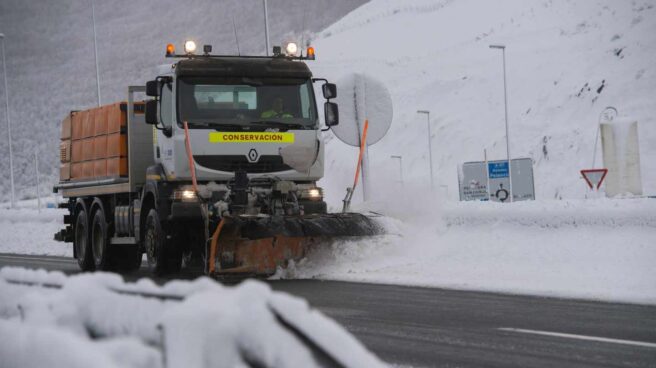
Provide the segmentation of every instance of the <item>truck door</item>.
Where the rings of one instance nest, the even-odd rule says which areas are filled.
[[[173,83],[164,83],[161,92],[159,112],[159,120],[165,129],[163,130],[156,130],[155,149],[155,161],[161,163],[168,175],[175,172],[174,159],[174,154],[173,133],[175,122],[174,115],[175,113],[173,93]],[[168,130],[169,134],[166,133]]]

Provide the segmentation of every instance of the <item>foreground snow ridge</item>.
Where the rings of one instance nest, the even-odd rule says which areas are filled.
[[[310,308],[304,300],[272,290],[262,282],[246,281],[235,287],[226,287],[208,278],[200,278],[194,281],[172,281],[159,287],[150,280],[141,280],[136,283],[125,283],[120,276],[106,273],[83,274],[69,277],[59,272],[6,267],[0,270],[0,346],[3,367],[189,367],[305,367],[328,366],[351,367],[380,367],[384,364],[361,345],[357,340],[331,319]]]

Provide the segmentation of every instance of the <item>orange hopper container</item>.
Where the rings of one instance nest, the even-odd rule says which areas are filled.
[[[62,121],[62,129],[60,149],[61,162],[60,171],[60,181],[77,180],[88,180],[112,177],[128,176],[127,137],[127,119],[126,104],[122,102],[71,113]]]

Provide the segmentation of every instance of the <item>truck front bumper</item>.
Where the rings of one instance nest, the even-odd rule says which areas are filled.
[[[199,202],[173,202],[171,205],[171,210],[169,220],[176,221],[203,220],[203,213],[202,206],[204,205]]]

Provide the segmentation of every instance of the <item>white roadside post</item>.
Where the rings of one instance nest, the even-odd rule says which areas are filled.
[[[393,159],[398,159],[399,163],[399,167],[400,181],[402,187],[404,187],[403,171],[402,156],[398,155],[391,155],[390,157]]]
[[[490,184],[489,169],[489,165],[487,155],[487,151],[488,150],[484,149],[484,160],[485,166],[486,180],[487,196],[487,200],[491,199],[490,198]]]
[[[35,159],[35,169],[36,181],[37,201],[37,205],[38,213],[40,213],[41,205],[40,197],[39,174],[38,157],[38,153],[35,149],[34,155]]]
[[[266,56],[269,56],[270,50],[269,37],[268,32],[269,34],[268,23],[268,17],[267,0],[263,0],[264,16],[264,24],[265,36],[266,52]]]
[[[432,153],[431,133],[430,120],[430,111],[426,110],[417,110],[417,113],[422,114],[426,114],[427,118],[428,139],[429,159],[430,172],[431,190],[435,189],[434,188],[433,166]]]
[[[93,31],[94,43],[94,51],[95,69],[96,73],[97,93],[97,102],[98,106],[101,106],[100,84],[99,79],[99,71],[97,51],[97,43],[96,28],[95,15],[94,0],[90,0],[91,4],[92,16]]]
[[[511,159],[509,137],[508,111],[507,96],[506,68],[505,45],[490,45],[489,47],[492,49],[500,49],[502,52],[503,66],[504,88],[504,97],[505,119],[506,140],[507,152],[508,172],[509,182],[510,202],[513,202],[513,195],[512,174]]]
[[[15,204],[15,188],[14,181],[13,158],[12,141],[11,128],[11,124],[9,110],[9,93],[8,88],[6,67],[5,46],[5,35],[2,33],[0,33],[0,41],[2,44],[3,66],[3,70],[5,93],[5,109],[7,124],[8,143],[9,149],[10,174],[11,190],[11,208],[14,208]]]

